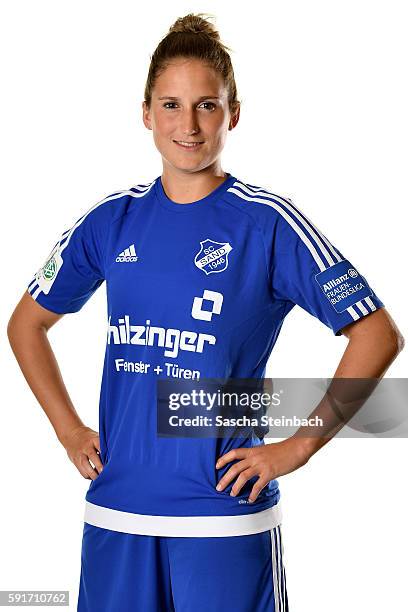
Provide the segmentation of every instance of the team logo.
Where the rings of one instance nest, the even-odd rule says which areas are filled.
[[[63,260],[61,254],[61,246],[59,241],[51,251],[42,267],[38,269],[35,277],[41,291],[47,295],[51,289],[63,264]]]
[[[194,261],[195,265],[207,275],[218,272],[224,271],[228,266],[228,255],[232,249],[231,243],[223,243],[208,239],[203,240],[205,241],[200,241],[201,249],[196,255]]]
[[[57,264],[55,259],[53,255],[44,265],[42,268],[42,275],[44,279],[49,281],[53,279],[55,276],[57,269]]]

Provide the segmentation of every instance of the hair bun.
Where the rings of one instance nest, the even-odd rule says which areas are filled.
[[[182,17],[178,18],[170,28],[168,33],[185,33],[204,34],[220,42],[220,37],[218,31],[214,28],[213,24],[203,17],[206,15],[211,18],[215,16],[203,13],[194,14],[190,13]]]

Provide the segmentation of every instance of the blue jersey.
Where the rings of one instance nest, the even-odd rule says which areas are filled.
[[[266,365],[287,313],[297,304],[340,336],[341,328],[384,306],[362,275],[288,197],[279,196],[262,187],[246,183],[227,173],[227,179],[207,196],[189,204],[176,203],[167,197],[160,178],[112,194],[93,206],[62,234],[44,263],[29,283],[28,291],[42,306],[57,313],[77,312],[105,280],[107,295],[107,325],[105,361],[100,393],[99,419],[102,471],[90,484],[85,499],[90,524],[129,532],[162,535],[244,534],[273,528],[280,495],[277,479],[270,481],[253,504],[246,501],[256,477],[250,480],[235,498],[229,495],[232,484],[220,493],[214,487],[231,465],[216,470],[216,459],[235,447],[249,447],[265,443],[262,437],[254,434],[245,438],[174,438],[157,436],[157,379],[170,378],[264,378]]]

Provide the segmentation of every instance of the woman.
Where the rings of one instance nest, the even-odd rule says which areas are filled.
[[[200,15],[189,14],[177,20],[152,56],[143,103],[143,120],[162,158],[163,174],[150,182],[109,195],[86,212],[59,239],[43,266],[39,269],[10,319],[8,332],[12,348],[29,383],[71,459],[83,477],[91,480],[86,500],[78,610],[91,612],[141,610],[262,612],[288,610],[281,532],[280,494],[276,478],[305,464],[323,443],[315,437],[293,436],[276,444],[264,445],[262,434],[221,438],[158,437],[157,433],[156,394],[158,379],[246,378],[263,379],[266,365],[286,315],[297,303],[338,335],[347,335],[349,342],[334,377],[381,377],[402,347],[402,337],[380,300],[355,269],[289,199],[240,180],[222,169],[220,157],[228,132],[238,124],[240,107],[230,58],[212,25]],[[107,342],[99,411],[99,433],[86,426],[75,411],[62,381],[46,333],[65,313],[78,311],[106,279],[108,308]],[[329,288],[352,269],[354,292],[332,301]]]

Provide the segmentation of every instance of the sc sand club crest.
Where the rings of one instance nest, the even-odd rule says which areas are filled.
[[[222,243],[207,238],[199,243],[201,247],[194,260],[195,265],[207,275],[224,271],[228,266],[228,256],[233,247],[228,243]]]

